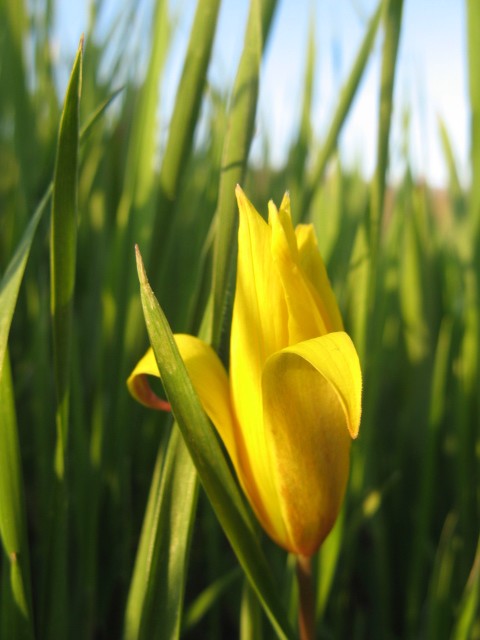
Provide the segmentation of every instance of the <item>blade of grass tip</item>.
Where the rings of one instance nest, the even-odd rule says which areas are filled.
[[[197,6],[176,98],[175,105],[169,128],[169,133],[159,177],[159,191],[156,207],[157,212],[152,235],[149,229],[150,240],[150,273],[158,274],[162,272],[162,252],[158,248],[164,245],[169,232],[179,188],[193,144],[194,132],[198,119],[217,22],[220,0],[198,0]]]
[[[5,567],[7,589],[2,594],[0,613],[0,636],[6,638],[29,639],[34,637],[30,578],[29,555],[26,526],[21,461],[8,350],[3,356],[4,361],[0,374],[0,535],[8,563]]]
[[[371,255],[370,286],[370,305],[373,305],[373,298],[376,288],[375,280],[377,272],[376,265],[380,231],[384,205],[384,197],[387,171],[388,167],[390,130],[393,105],[393,96],[397,56],[401,27],[403,0],[388,0],[385,16],[385,32],[383,45],[381,75],[381,83],[377,140],[377,163],[372,188],[372,195],[370,211],[370,251]]]
[[[466,638],[480,638],[480,538],[479,538],[476,552],[470,574],[468,578],[458,611],[457,618],[451,637],[452,640],[463,640]]]
[[[478,45],[480,37],[480,4],[475,0],[466,0],[466,8],[468,47],[468,62],[469,74],[470,114],[471,146],[470,150],[471,160],[471,191],[470,210],[475,232],[473,237],[477,238],[480,222],[480,79],[477,72],[480,67],[480,51]]]
[[[464,214],[464,195],[460,180],[455,156],[451,139],[444,120],[438,116],[438,125],[443,154],[448,169],[449,183],[449,194],[455,214]]]
[[[88,118],[84,125],[81,127],[79,136],[82,143],[83,143],[96,123],[100,118],[104,112],[121,92],[123,92],[124,88],[125,87],[121,87],[112,92],[112,94],[103,101]]]
[[[276,0],[251,0],[244,45],[236,76],[231,102],[228,126],[224,144],[219,192],[216,213],[214,219],[216,226],[212,292],[213,300],[212,344],[218,350],[227,313],[226,303],[227,293],[233,273],[236,242],[237,217],[235,195],[235,186],[243,181],[254,128],[258,92],[260,63],[276,5]]]
[[[327,164],[336,147],[338,137],[352,105],[359,85],[375,42],[375,38],[379,27],[384,6],[384,0],[380,1],[371,19],[367,30],[356,57],[348,78],[341,91],[339,100],[331,122],[324,142],[317,157],[311,177],[306,185],[302,200],[299,207],[302,222],[307,218],[311,202],[317,187],[322,181]]]
[[[272,624],[280,638],[293,638],[286,614],[278,597],[277,590],[255,533],[253,519],[246,507],[239,489],[231,473],[219,443],[196,395],[166,319],[149,285],[140,253],[137,246],[137,265],[143,310],[150,340],[157,362],[166,394],[205,491],[230,542],[253,588],[256,592]]]
[[[191,514],[195,513],[198,491],[197,473],[178,428],[174,426],[171,432],[165,456],[161,445],[157,458],[148,503],[126,608],[124,639],[131,640],[157,638],[178,638],[180,634],[184,591],[187,573],[188,557],[193,521]]]
[[[67,546],[68,493],[67,466],[72,320],[76,260],[77,212],[77,180],[79,133],[79,103],[80,97],[83,42],[82,37],[75,59],[66,93],[64,107],[60,122],[53,186],[51,232],[50,266],[51,270],[51,307],[54,359],[54,374],[57,400],[56,411],[57,436],[54,462],[55,476],[52,497],[53,502],[52,523],[49,533],[49,545],[46,560],[46,583],[44,592],[45,602],[43,612],[42,629],[45,638],[55,638],[66,637],[68,626],[68,609]]]

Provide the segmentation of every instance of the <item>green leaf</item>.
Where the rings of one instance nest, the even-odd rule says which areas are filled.
[[[246,507],[241,493],[231,473],[220,445],[194,390],[167,321],[149,285],[140,254],[137,247],[137,265],[143,310],[150,340],[168,399],[203,486],[221,524],[254,590],[259,598],[279,637],[284,638],[293,638],[285,611],[277,595],[277,589],[255,533],[252,516]]]
[[[8,563],[6,571],[0,610],[0,637],[5,638],[25,639],[34,638],[30,580],[29,555],[27,540],[21,463],[11,375],[8,352],[3,355],[4,362],[0,372],[0,535]]]
[[[473,223],[477,232],[480,232],[480,80],[478,76],[478,71],[480,63],[480,51],[478,45],[480,34],[480,4],[475,0],[466,0],[467,17],[466,21],[468,41],[468,64],[469,80],[470,110],[471,114],[470,119],[471,143],[470,147],[471,165],[471,181],[470,210]]]
[[[222,331],[228,311],[225,302],[228,298],[227,291],[234,272],[234,262],[238,221],[235,195],[235,186],[243,181],[254,128],[259,82],[260,63],[276,5],[276,0],[251,0],[243,52],[239,63],[232,96],[228,123],[223,150],[222,169],[215,220],[216,229],[214,245],[214,262],[212,292],[213,300],[212,343],[214,347],[219,348]]]
[[[71,367],[72,319],[76,262],[78,154],[79,138],[79,108],[81,84],[83,38],[77,52],[67,89],[59,130],[53,185],[50,255],[51,285],[51,308],[54,355],[54,374],[57,400],[56,413],[57,436],[54,465],[55,469],[54,485],[51,492],[52,506],[48,552],[46,556],[42,630],[45,638],[58,638],[67,636],[69,609],[67,568],[68,536],[68,492],[67,471],[69,406]]]
[[[157,203],[157,213],[154,229],[151,235],[151,260],[150,264],[152,273],[161,273],[163,253],[157,249],[165,244],[165,240],[171,225],[180,184],[192,149],[194,133],[198,118],[215,34],[220,0],[199,0],[196,11],[177,93],[159,178],[160,189]]]
[[[384,196],[389,157],[389,150],[390,130],[393,107],[393,96],[398,47],[401,27],[403,0],[388,0],[387,8],[385,14],[385,32],[382,56],[381,83],[377,145],[377,163],[372,192],[371,223],[371,239],[372,251],[376,253],[381,224],[381,218],[384,208]]]
[[[53,324],[54,357],[55,361],[55,377],[58,407],[59,435],[65,443],[67,438],[68,404],[70,377],[71,328],[76,264],[77,213],[78,150],[79,136],[79,110],[83,40],[82,38],[75,61],[66,94],[64,107],[60,123],[53,186],[51,233],[51,312]]]
[[[178,429],[175,424],[171,432],[166,453],[160,447],[151,485],[149,498],[127,603],[124,636],[125,640],[164,638],[174,639],[179,637],[185,584],[188,564],[188,552],[198,492],[198,484],[196,470]]]

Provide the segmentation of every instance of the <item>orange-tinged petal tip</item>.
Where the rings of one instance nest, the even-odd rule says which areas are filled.
[[[170,404],[156,395],[154,391],[152,390],[148,381],[149,375],[160,379],[160,376],[154,354],[150,347],[137,364],[127,381],[127,386],[130,392],[135,399],[146,407],[162,411],[171,411]]]
[[[149,408],[167,412],[171,411],[171,406],[169,402],[158,397],[151,388],[148,382],[148,376],[144,374],[137,375],[133,375],[127,380],[127,385],[132,396],[140,403]]]

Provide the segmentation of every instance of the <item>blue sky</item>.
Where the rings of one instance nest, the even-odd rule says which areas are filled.
[[[464,0],[404,0],[403,27],[400,44],[395,93],[395,106],[391,144],[391,174],[395,180],[405,168],[401,155],[403,114],[408,110],[410,117],[409,143],[411,163],[417,177],[426,177],[433,185],[442,185],[447,177],[438,130],[438,116],[443,119],[451,136],[463,180],[468,181],[469,126],[465,7]],[[258,122],[252,156],[258,158],[264,137],[268,137],[273,161],[280,163],[284,160],[292,133],[296,130],[300,111],[308,32],[313,19],[317,43],[315,93],[312,115],[316,145],[321,140],[334,110],[339,90],[347,75],[376,4],[376,0],[279,0],[262,70]],[[341,138],[341,154],[347,164],[361,167],[367,177],[371,174],[375,162],[377,105],[381,44],[379,40]],[[241,51],[249,0],[223,0],[208,80],[218,86],[231,87]],[[167,120],[174,101],[175,92],[196,4],[195,0],[170,0],[171,11],[178,18],[178,26],[164,82],[162,109]],[[57,2],[60,59],[65,60],[72,55],[81,32],[86,29],[88,5],[86,1],[73,3]],[[121,0],[106,0],[106,16],[115,14],[122,6]],[[139,21],[148,14],[148,3],[144,0],[139,5]]]

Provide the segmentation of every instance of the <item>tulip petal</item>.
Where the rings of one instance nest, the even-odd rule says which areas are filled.
[[[255,209],[238,185],[236,191],[239,210],[239,240],[236,288],[232,321],[230,355],[230,373],[231,395],[236,418],[240,427],[237,436],[238,459],[234,463],[241,484],[259,520],[270,535],[283,525],[279,513],[273,513],[274,522],[264,506],[275,497],[275,488],[271,472],[271,454],[266,444],[263,423],[261,380],[264,362],[273,354],[289,344],[287,308],[285,303],[284,290],[273,261],[271,252],[272,232],[270,227]]]
[[[237,465],[237,447],[235,439],[234,421],[230,401],[230,392],[227,374],[222,363],[213,349],[207,344],[198,338],[184,334],[175,334],[174,338],[193,384],[205,411],[214,424],[222,439],[235,466]],[[141,403],[151,408],[165,410],[165,401],[158,398],[151,388],[148,382],[148,376],[160,377],[154,354],[151,347],[134,369],[127,382],[128,387],[133,396]]]
[[[281,546],[296,554],[309,555],[314,553],[331,529],[339,512],[348,479],[350,438],[357,435],[360,416],[361,388],[361,373],[355,348],[346,333],[337,332],[300,343],[272,356],[266,364],[263,377],[264,422],[265,436],[273,461],[271,471],[276,483],[277,501],[269,507],[281,511],[286,533],[283,538],[273,536]]]
[[[308,282],[314,287],[317,305],[323,317],[329,319],[325,321],[328,331],[343,331],[343,323],[336,299],[331,286],[324,263],[320,254],[314,228],[312,224],[302,224],[295,227],[300,264],[308,279]]]
[[[315,288],[310,281],[301,264],[296,235],[291,222],[289,198],[286,197],[279,211],[271,202],[269,208],[269,221],[272,231],[272,250],[273,261],[284,290],[284,294],[288,311],[288,322],[289,338],[287,344],[293,344],[325,334],[332,329],[332,322]]]
[[[233,317],[232,338],[235,343],[232,348],[233,353],[246,349],[250,373],[260,382],[262,365],[268,357],[288,344],[287,321],[287,312],[282,287],[272,261],[271,250],[272,233],[269,226],[246,197],[241,188],[237,187],[236,192],[240,215],[238,249],[237,277]]]
[[[149,376],[160,378],[159,373],[153,350],[150,347],[145,354],[137,364],[129,377],[127,381],[127,386],[132,396],[140,403],[149,408],[164,411],[170,411],[170,404],[165,400],[159,398],[151,388],[148,381]]]

